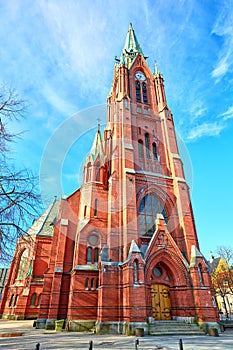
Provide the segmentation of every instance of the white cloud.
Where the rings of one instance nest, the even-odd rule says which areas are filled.
[[[232,6],[231,2],[227,1],[223,1],[220,13],[214,26],[212,30],[212,34],[215,34],[223,39],[223,44],[219,51],[218,60],[215,67],[210,75],[218,82],[222,77],[226,75],[229,70],[232,69],[233,63],[233,17]]]
[[[46,100],[52,105],[53,109],[58,111],[66,116],[68,116],[76,112],[77,108],[78,107],[74,105],[67,100],[61,97],[61,96],[51,85],[47,84],[46,83],[43,89],[43,95],[45,99]]]
[[[225,121],[233,118],[233,106],[229,107],[227,111],[221,114],[222,117],[223,115],[223,120]]]
[[[187,137],[188,142],[189,141],[193,141],[205,136],[205,137],[214,136],[218,136],[225,126],[221,124],[215,122],[213,123],[207,123],[201,124],[197,126],[192,129]]]

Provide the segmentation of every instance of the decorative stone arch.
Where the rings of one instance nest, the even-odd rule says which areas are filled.
[[[148,305],[148,317],[153,317],[153,289],[156,285],[161,286],[166,288],[169,294],[170,310],[171,310],[170,317],[171,318],[174,316],[179,316],[179,313],[177,313],[177,306],[183,308],[183,302],[185,298],[189,299],[190,306],[193,304],[193,297],[191,289],[191,284],[190,277],[188,272],[188,268],[185,263],[178,255],[177,257],[177,252],[167,249],[159,249],[151,254],[146,262],[145,271],[145,280],[147,288],[146,289]],[[179,290],[182,290],[182,295],[181,295]],[[158,274],[156,270],[154,269],[158,269]],[[160,275],[159,273],[160,268]]]
[[[169,272],[169,274],[171,278],[169,284],[177,284],[177,281],[175,282],[179,277],[179,283],[185,285],[189,285],[190,283],[190,279],[187,268],[185,265],[177,255],[176,253],[170,250],[166,249],[161,249],[157,251],[156,251],[150,255],[149,259],[146,261],[145,274],[146,283],[149,284],[151,283],[151,276],[153,272],[154,267],[160,263],[164,266],[166,266]]]

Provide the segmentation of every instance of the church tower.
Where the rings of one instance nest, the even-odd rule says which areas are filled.
[[[112,87],[107,99],[107,116],[106,125],[102,138],[99,126],[91,148],[84,163],[83,182],[79,189],[61,202],[51,242],[50,257],[41,280],[43,284],[41,296],[41,304],[37,320],[37,327],[53,328],[57,319],[66,319],[68,330],[83,330],[95,328],[97,333],[113,333],[134,334],[136,328],[143,328],[145,333],[152,334],[155,330],[155,323],[164,320],[194,322],[206,325],[216,325],[218,317],[214,294],[206,261],[200,251],[189,192],[177,143],[173,117],[167,103],[163,78],[156,63],[152,72],[149,67],[131,23],[120,58],[115,59]],[[9,299],[12,294],[8,291]]]

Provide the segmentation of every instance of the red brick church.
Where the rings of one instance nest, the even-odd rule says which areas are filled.
[[[2,299],[1,310],[2,317],[19,319],[36,318],[37,327],[50,329],[54,328],[56,320],[65,319],[66,327],[71,330],[94,329],[98,333],[113,333],[134,334],[135,329],[139,327],[144,329],[145,333],[152,333],[154,322],[162,320],[196,322],[203,324],[215,324],[218,320],[218,315],[213,290],[206,260],[200,252],[188,187],[178,149],[172,113],[167,104],[163,77],[156,64],[153,73],[149,67],[131,24],[120,58],[116,60],[111,91],[107,99],[107,119],[103,137],[98,127],[93,144],[85,161],[82,186],[65,199],[56,200],[32,226],[25,235],[18,240],[7,283]]]

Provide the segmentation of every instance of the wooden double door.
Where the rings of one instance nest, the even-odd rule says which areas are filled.
[[[170,320],[171,318],[171,309],[170,296],[169,287],[165,285],[159,284],[154,284],[151,286],[152,300],[152,310],[153,316],[155,320]]]

